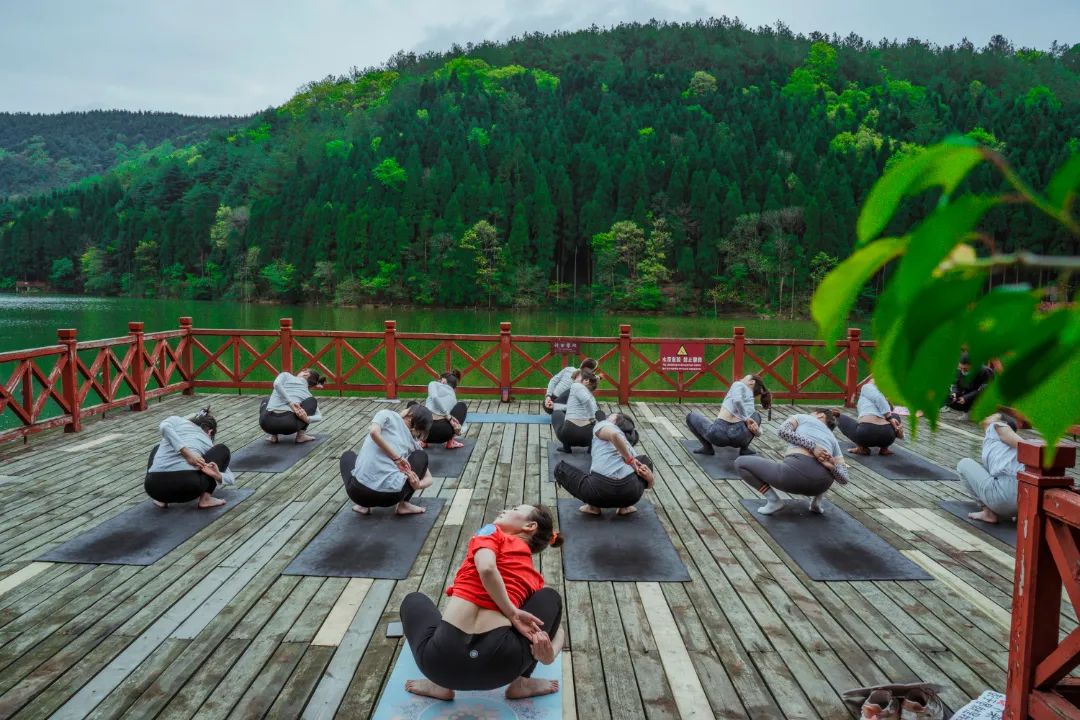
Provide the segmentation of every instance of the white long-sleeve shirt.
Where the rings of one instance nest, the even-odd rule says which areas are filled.
[[[148,472],[169,472],[190,471],[195,469],[180,453],[182,449],[187,448],[203,456],[215,443],[204,430],[189,420],[178,416],[171,416],[162,421],[159,427],[162,439]],[[223,483],[232,484],[236,481],[231,470],[223,470],[222,475]]]
[[[569,390],[573,381],[572,377],[573,373],[577,371],[577,368],[573,366],[567,366],[558,371],[549,381],[547,388],[546,395],[551,396],[558,397]]]
[[[861,389],[857,405],[857,413],[859,417],[866,415],[876,415],[884,418],[891,411],[891,407],[888,401],[876,386],[872,382],[868,382]]]
[[[282,372],[275,378],[270,398],[266,409],[270,412],[291,412],[291,403],[300,403],[312,396],[306,379],[297,376],[287,372]],[[316,422],[321,420],[321,415],[317,412],[309,417],[308,422]]]

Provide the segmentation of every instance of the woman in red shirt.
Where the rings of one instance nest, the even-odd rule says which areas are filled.
[[[554,531],[551,511],[545,506],[522,505],[500,511],[493,524],[485,525],[471,538],[465,559],[446,593],[450,598],[442,615],[430,598],[418,592],[410,593],[402,602],[400,612],[404,632],[418,666],[426,679],[408,680],[405,688],[412,693],[445,700],[453,699],[455,690],[491,690],[507,684],[506,697],[512,700],[557,692],[559,682],[530,678],[537,663],[551,664],[562,649],[566,638],[560,626],[562,599],[554,589],[544,587],[544,578],[533,566],[532,555],[562,544],[563,537]]]

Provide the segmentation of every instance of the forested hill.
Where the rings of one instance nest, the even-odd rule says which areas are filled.
[[[132,158],[166,141],[177,147],[204,140],[212,129],[228,127],[246,122],[246,118],[226,117],[197,117],[158,112],[100,111],[69,112],[54,114],[0,113],[0,197],[22,197],[64,186],[91,175],[103,172],[121,161]]]
[[[723,19],[692,25],[634,25],[524,38],[422,56],[398,54],[384,68],[311,83],[284,106],[264,112],[238,130],[213,132],[208,141],[126,162],[98,180],[0,208],[0,277],[47,280],[57,287],[94,293],[341,302],[396,301],[438,305],[584,303],[645,309],[745,308],[800,310],[817,277],[851,251],[856,211],[871,184],[888,164],[952,133],[963,133],[1002,151],[1022,175],[1043,185],[1054,167],[1080,148],[1080,47],[1054,46],[1050,52],[1016,50],[998,36],[987,48],[863,42],[860,38],[797,37],[782,27],[753,30]],[[987,229],[998,248],[1062,252],[1067,237],[1040,216],[1015,210],[988,217]],[[986,168],[969,180],[978,189],[996,177]]]

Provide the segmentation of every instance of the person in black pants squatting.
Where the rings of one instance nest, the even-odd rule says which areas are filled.
[[[599,515],[604,508],[618,508],[617,514],[626,515],[636,511],[634,506],[654,483],[653,462],[645,455],[637,455],[631,440],[636,440],[637,435],[633,419],[626,414],[616,413],[595,425],[593,432],[590,472],[586,472],[562,460],[553,471],[556,482],[573,496],[586,504],[579,509],[586,514]]]
[[[428,386],[428,395],[424,404],[432,413],[433,421],[425,442],[436,443],[445,443],[446,449],[456,449],[464,446],[454,438],[459,435],[467,414],[467,404],[457,400],[456,389],[461,377],[460,371],[453,369],[440,375],[440,379],[430,382]]]
[[[268,433],[268,441],[272,443],[278,442],[278,436],[295,434],[294,442],[299,444],[317,439],[305,433],[310,423],[321,419],[317,412],[317,400],[310,392],[311,388],[322,388],[326,379],[310,369],[303,369],[296,375],[286,372],[280,373],[275,379],[271,396],[263,400],[260,406],[260,426],[263,431]]]
[[[569,396],[569,391],[572,384],[581,370],[589,370],[595,374],[597,363],[595,359],[585,358],[578,369],[568,365],[555,374],[549,381],[542,406],[545,413],[552,414],[555,410],[564,409]]]
[[[866,383],[860,391],[857,407],[858,420],[843,414],[837,414],[837,423],[841,432],[856,446],[848,452],[857,455],[871,455],[871,448],[879,447],[879,455],[885,456],[895,454],[889,448],[897,438],[903,438],[903,426],[901,420],[893,411],[893,407],[872,381]]]
[[[425,438],[432,421],[431,413],[425,406],[414,404],[399,412],[387,409],[376,413],[359,454],[349,451],[341,455],[339,468],[347,494],[355,504],[353,511],[367,515],[372,507],[395,507],[398,515],[422,513],[427,509],[409,502],[415,491],[431,486],[433,479],[429,471],[427,453],[419,447],[419,440]]]
[[[760,397],[762,407],[771,412],[771,394],[766,388],[760,375],[747,375],[733,383],[726,394],[718,417],[711,421],[699,412],[691,412],[686,417],[686,424],[695,437],[701,442],[701,447],[692,451],[697,454],[714,455],[714,446],[739,448],[739,456],[757,454],[749,446],[753,439],[760,434],[761,415],[755,410],[755,398]]]
[[[561,452],[571,453],[574,447],[592,447],[592,430],[596,421],[604,419],[605,414],[599,410],[593,394],[598,385],[598,379],[591,371],[579,370],[577,378],[571,385],[565,410],[555,410],[552,415],[552,426],[557,438],[562,443]]]
[[[233,474],[228,468],[231,457],[230,449],[223,444],[214,444],[217,427],[216,420],[207,407],[189,420],[178,416],[168,417],[159,425],[162,441],[151,450],[144,482],[144,489],[158,507],[164,508],[170,503],[183,503],[198,499],[198,508],[210,508],[224,505],[226,501],[212,496],[222,482],[233,484]]]

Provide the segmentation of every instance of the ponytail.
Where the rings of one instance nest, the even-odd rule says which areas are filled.
[[[750,375],[755,382],[753,391],[753,395],[759,398],[761,406],[768,411],[768,418],[771,422],[772,395],[765,385],[761,376],[757,374]]]
[[[456,389],[461,377],[461,372],[456,369],[452,369],[441,374],[439,379],[445,380],[447,385]]]
[[[579,369],[593,370],[594,371],[597,367],[597,362],[594,358],[587,357],[580,362]]]
[[[535,505],[528,519],[537,523],[537,529],[530,538],[526,541],[532,553],[536,554],[549,547],[561,547],[564,542],[563,534],[555,531],[552,511],[546,505]]]
[[[188,420],[193,423],[211,435],[211,437],[216,434],[217,424],[216,418],[211,414],[209,405],[201,410],[195,415]]]

